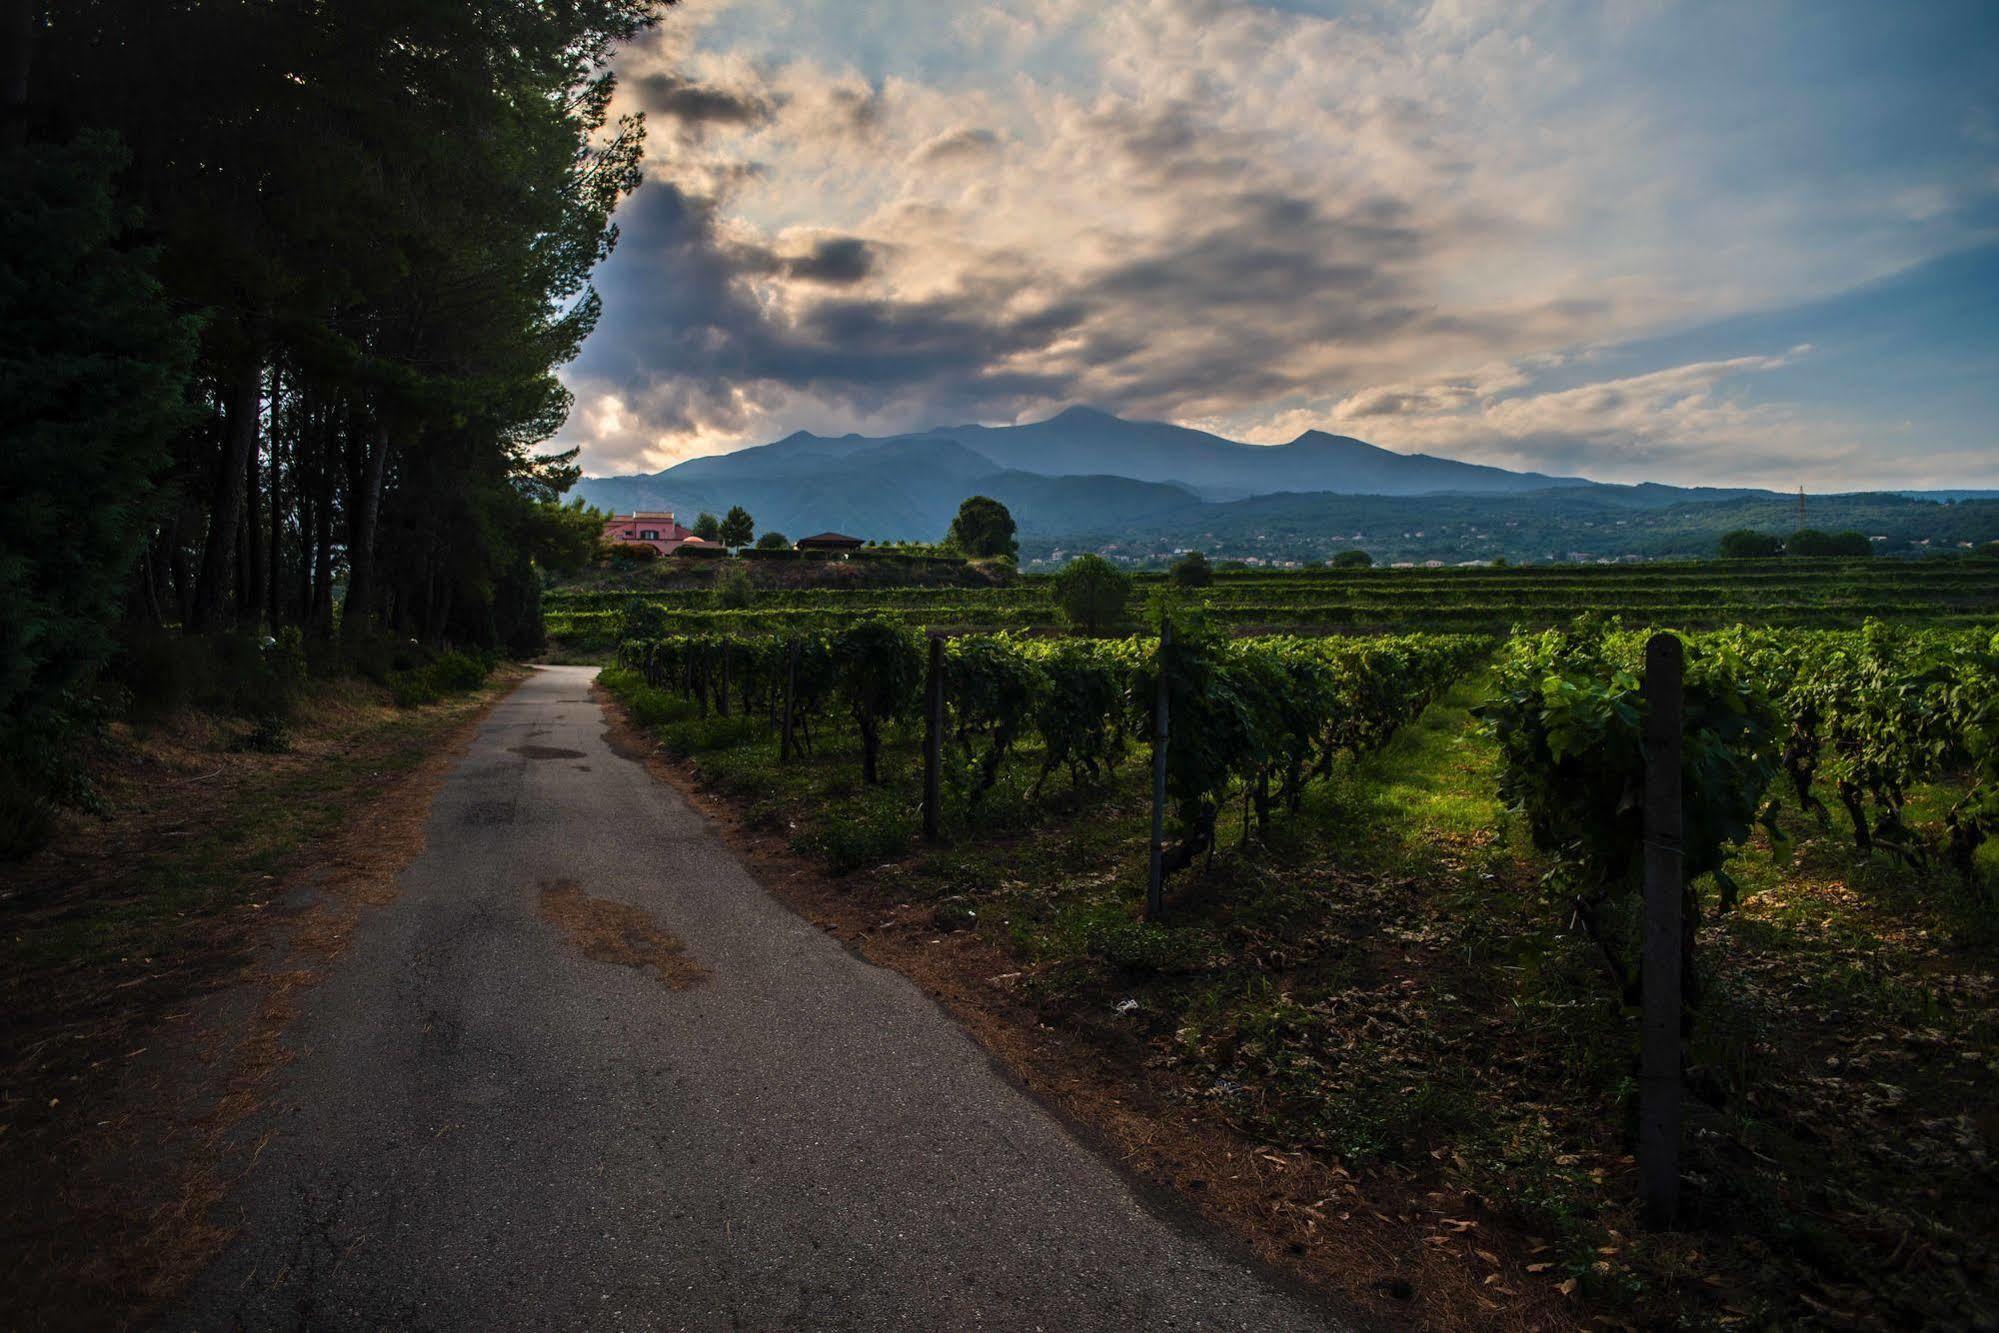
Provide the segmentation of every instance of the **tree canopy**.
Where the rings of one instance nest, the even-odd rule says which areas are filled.
[[[1004,504],[987,496],[972,496],[963,501],[949,529],[947,544],[972,558],[1018,557],[1015,520]]]
[[[1054,578],[1054,599],[1072,625],[1091,636],[1101,633],[1123,620],[1132,590],[1131,577],[1100,555],[1084,554],[1069,562]]]
[[[1736,529],[1724,534],[1720,540],[1719,547],[1721,554],[1728,558],[1759,558],[1776,556],[1783,553],[1783,543],[1773,535],[1750,529]]]
[[[731,507],[719,524],[719,537],[723,544],[733,548],[749,546],[755,537],[755,526],[751,515],[740,504]]]
[[[638,184],[643,121],[611,118],[610,47],[657,20],[667,0],[401,0],[394,5],[242,5],[239,0],[84,0],[60,6],[26,5],[29,62],[12,67],[0,168],[7,190],[1,299],[10,328],[0,389],[0,454],[34,481],[7,487],[0,542],[0,702],[13,722],[103,658],[117,620],[202,633],[299,626],[309,638],[393,636],[496,648],[538,642],[538,567],[572,566],[596,545],[586,511],[558,509],[579,472],[573,454],[541,454],[571,405],[554,371],[575,355],[601,310],[589,276],[616,241],[611,211]]]
[[[1191,551],[1172,564],[1170,574],[1176,587],[1187,588],[1207,587],[1213,583],[1214,575],[1212,567],[1205,554],[1199,551]]]

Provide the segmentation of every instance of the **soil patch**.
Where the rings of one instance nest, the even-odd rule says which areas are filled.
[[[540,887],[538,911],[542,919],[559,928],[586,958],[641,970],[650,969],[661,983],[671,990],[685,989],[709,978],[709,970],[685,957],[683,941],[658,926],[646,912],[632,905],[591,896],[574,880],[544,881]]]

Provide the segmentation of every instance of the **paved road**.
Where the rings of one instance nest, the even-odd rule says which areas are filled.
[[[995,1071],[972,1041],[904,978],[859,960],[761,890],[679,795],[607,748],[587,668],[540,669],[494,711],[436,799],[425,853],[404,873],[399,900],[363,919],[348,956],[307,999],[264,1150],[227,1211],[243,1230],[165,1323],[173,1328],[1324,1329],[1325,1317],[1141,1203],[1118,1175]],[[535,913],[539,885],[559,877],[648,910],[713,976],[694,988],[672,992],[645,972],[585,959]]]

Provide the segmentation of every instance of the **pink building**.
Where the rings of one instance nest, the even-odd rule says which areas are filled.
[[[679,524],[672,512],[640,512],[627,515],[614,515],[605,523],[602,540],[607,544],[649,544],[662,555],[669,554],[679,546],[693,538],[692,530]]]

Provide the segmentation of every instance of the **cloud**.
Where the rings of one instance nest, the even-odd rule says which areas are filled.
[[[757,92],[697,84],[675,73],[662,72],[643,75],[633,80],[631,85],[642,108],[650,115],[694,126],[718,125],[747,126],[767,120],[773,113],[772,103]]]
[[[784,263],[784,271],[790,277],[832,285],[845,285],[858,282],[867,277],[875,266],[875,248],[863,239],[848,236],[820,237],[808,254],[787,259]]]
[[[1733,481],[1751,470],[1762,476],[1828,458],[1828,449],[1843,447],[1835,434],[1786,405],[1753,402],[1728,392],[1733,383],[1793,366],[1813,354],[1809,344],[1783,352],[1669,366],[1639,374],[1535,391],[1536,376],[1525,366],[1488,367],[1477,373],[1429,382],[1368,387],[1334,404],[1330,414],[1341,430],[1409,448],[1443,450],[1465,458],[1587,471],[1607,480],[1642,480],[1666,470],[1711,481]]]
[[[682,12],[622,59],[624,102],[677,126],[648,145],[648,182],[622,212],[620,248],[599,277],[607,314],[568,378],[583,406],[564,434],[595,472],[774,438],[792,429],[889,429],[1031,418],[1073,400],[1273,441],[1322,425],[1409,448],[1463,449],[1552,467],[1674,460],[1733,438],[1793,450],[1805,418],[1735,392],[1769,367],[1699,355],[1575,383],[1596,348],[1818,293],[1928,254],[1960,230],[1978,174],[1875,153],[1877,183],[1857,192],[1844,172],[1807,170],[1805,150],[1747,173],[1744,154],[1793,134],[1797,120],[1745,114],[1770,100],[1751,77],[1720,85],[1694,59],[1702,43],[1668,15],[1555,0],[1528,7],[1465,0],[1406,13],[1385,6],[1227,5],[1208,0],[1054,0],[954,14],[909,0],[859,8],[812,1],[740,0]],[[1982,93],[1950,113],[1970,146],[1995,117]],[[1732,12],[1703,22],[1746,34],[1762,20]],[[1788,47],[1809,64],[1816,31]],[[1841,84],[1811,94],[1854,104]],[[1969,71],[1935,97],[1974,88]]]
[[[999,139],[994,131],[977,128],[958,128],[938,133],[915,149],[910,158],[911,166],[918,168],[933,168],[976,161],[987,157],[998,147]]]

